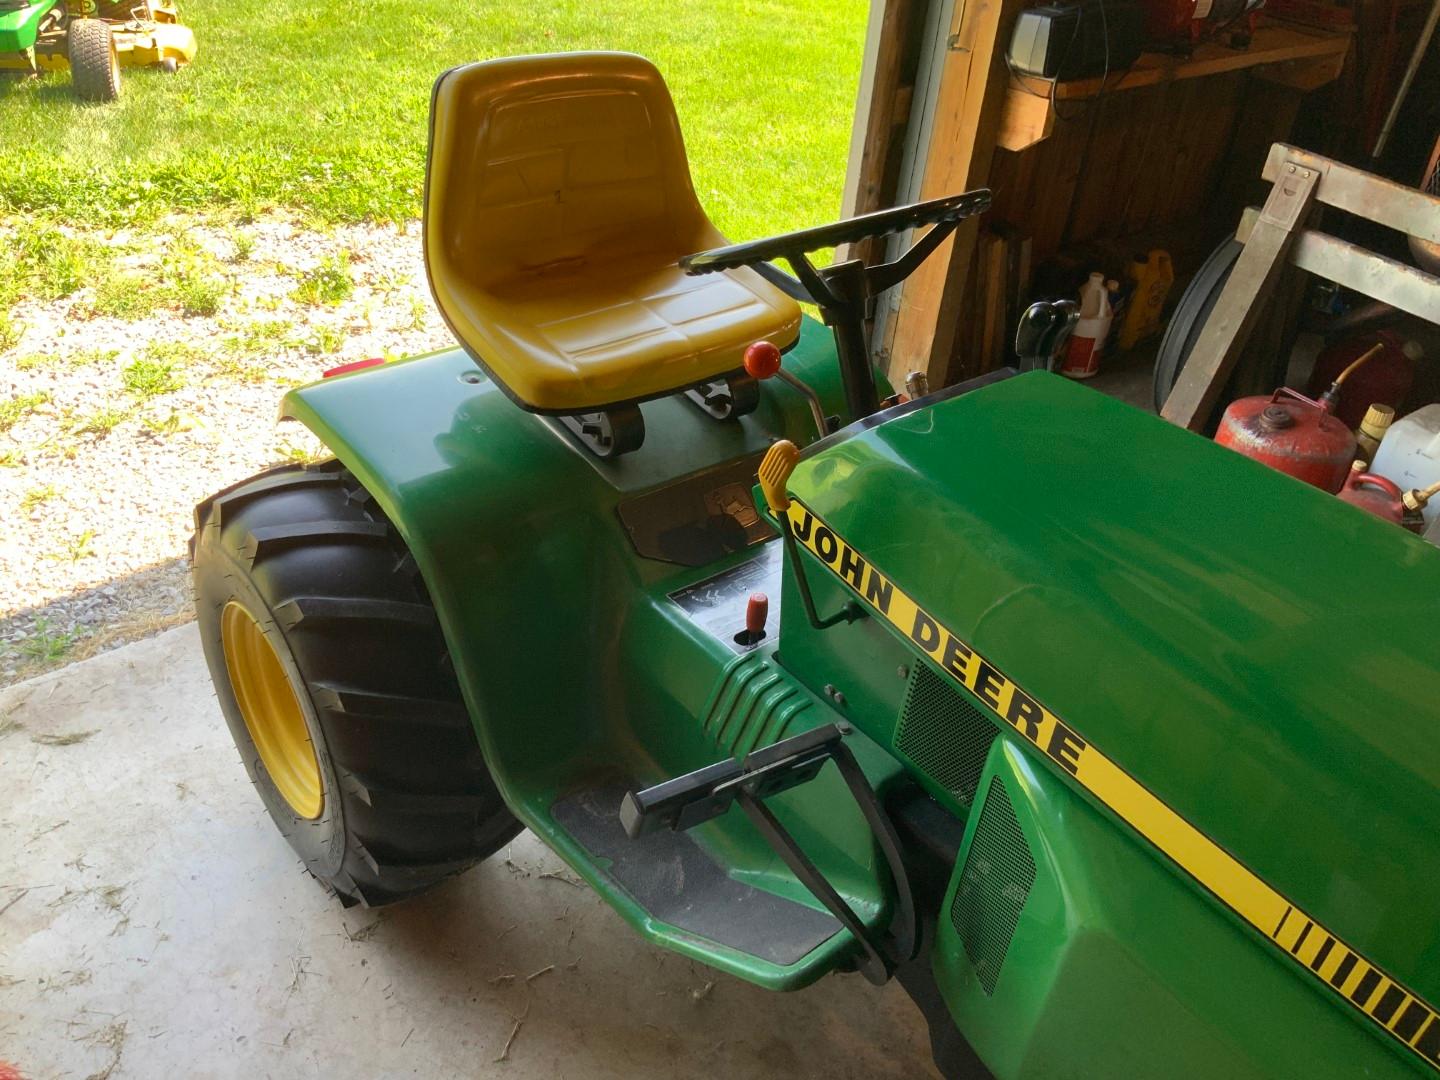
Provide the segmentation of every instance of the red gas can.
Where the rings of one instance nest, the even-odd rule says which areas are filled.
[[[1194,44],[1225,29],[1247,15],[1253,20],[1253,12],[1261,6],[1251,0],[1142,0],[1147,35],[1157,42],[1187,41]]]
[[[1357,461],[1337,497],[1393,524],[1403,524],[1405,516],[1405,509],[1400,488],[1385,477],[1364,472]]]
[[[1423,535],[1427,528],[1422,510],[1434,493],[1440,492],[1440,484],[1434,485],[1434,489],[1414,490],[1404,494],[1398,485],[1383,476],[1366,472],[1364,462],[1356,461],[1349,476],[1337,497],[1382,519],[1401,526],[1418,535]]]
[[[1288,474],[1332,493],[1337,493],[1345,482],[1356,453],[1356,441],[1351,431],[1322,405],[1287,387],[1282,387],[1269,396],[1257,396],[1240,399],[1231,404],[1222,417],[1215,441]]]

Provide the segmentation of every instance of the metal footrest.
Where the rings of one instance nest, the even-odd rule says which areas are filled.
[[[898,835],[855,758],[843,741],[851,729],[845,725],[829,724],[749,753],[742,761],[726,760],[623,797],[619,819],[631,840],[663,828],[681,832],[719,816],[737,803],[797,878],[858,941],[864,954],[859,968],[871,982],[885,983],[897,966],[913,958],[917,945],[913,892],[902,860]],[[872,932],[817,868],[767,806],[764,800],[812,780],[833,760],[882,851],[896,890],[896,906],[890,929],[881,936]]]

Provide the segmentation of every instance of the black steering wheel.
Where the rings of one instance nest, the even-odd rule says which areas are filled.
[[[989,209],[992,195],[987,188],[861,215],[833,224],[787,233],[779,236],[707,250],[681,258],[678,266],[695,276],[748,266],[793,298],[818,305],[823,322],[832,327],[848,410],[852,421],[871,414],[880,408],[865,323],[874,297],[904,280],[953,232],[959,221]],[[932,227],[902,254],[890,262],[866,265],[856,258],[817,268],[809,259],[810,252],[928,225]],[[784,259],[796,273],[793,278],[772,264],[775,259]]]
[[[947,226],[931,247],[937,245],[960,220],[989,209],[992,195],[987,188],[972,191],[869,213],[827,225],[798,230],[774,237],[711,249],[683,257],[678,263],[687,273],[698,275],[767,262],[782,258],[794,265],[796,258],[817,250],[891,234],[926,225]],[[924,244],[938,230],[933,230],[919,243]]]

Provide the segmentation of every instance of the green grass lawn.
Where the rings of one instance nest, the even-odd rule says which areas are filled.
[[[182,0],[182,15],[197,33],[200,50],[195,66],[173,77],[146,70],[126,70],[122,100],[114,106],[82,106],[70,98],[67,76],[0,81],[0,124],[6,150],[0,157],[0,215],[35,214],[71,223],[106,222],[179,210],[294,208],[319,221],[402,220],[419,215],[430,85],[442,69],[471,60],[533,52],[612,48],[643,53],[659,65],[676,97],[698,192],[717,225],[735,240],[832,220],[838,213],[867,9],[864,0],[589,0],[454,3],[428,0]]]

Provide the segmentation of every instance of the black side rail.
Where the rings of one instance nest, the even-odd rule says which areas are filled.
[[[620,820],[631,840],[663,828],[682,831],[717,817],[737,803],[793,873],[858,942],[863,954],[859,969],[871,983],[884,984],[899,966],[916,956],[918,942],[913,892],[902,858],[899,836],[844,739],[850,727],[831,723],[752,752],[742,761],[726,760],[645,789],[626,793],[620,809]],[[888,932],[876,936],[831,885],[765,803],[766,799],[814,779],[829,761],[834,761],[884,856],[896,892],[896,909]]]

